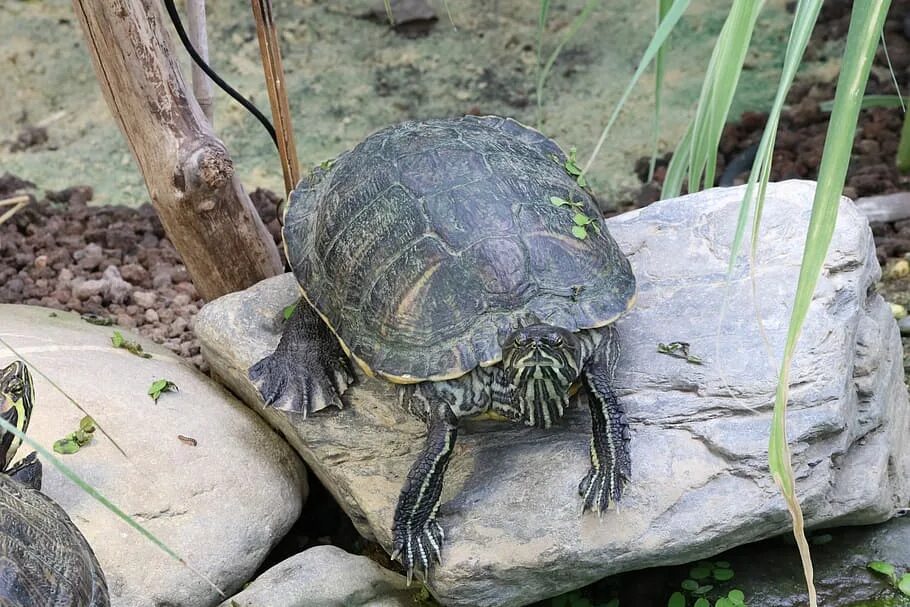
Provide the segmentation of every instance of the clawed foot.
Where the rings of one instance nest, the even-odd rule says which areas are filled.
[[[583,512],[591,510],[601,516],[609,507],[611,503],[615,504],[621,499],[625,482],[629,480],[628,475],[623,473],[617,465],[609,465],[611,466],[592,467],[579,485],[579,493],[583,498]]]
[[[394,548],[391,558],[400,561],[407,571],[407,582],[410,586],[414,571],[422,569],[425,580],[433,563],[441,563],[441,549],[444,538],[443,530],[434,518],[429,520],[420,530],[395,529],[393,542]]]
[[[320,361],[318,352],[308,356],[294,356],[287,352],[278,351],[261,360],[249,369],[248,374],[250,379],[259,392],[266,406],[301,414],[305,417],[310,413],[318,411],[331,405],[340,409],[344,406],[340,396],[354,380],[346,358],[336,357]]]

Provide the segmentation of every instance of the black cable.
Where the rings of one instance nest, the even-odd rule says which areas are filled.
[[[164,4],[171,20],[184,47],[194,62],[223,90],[257,118],[267,130],[275,145],[278,149],[277,135],[274,128],[270,121],[248,100],[229,85],[209,67],[196,51],[192,45],[183,26],[173,0],[164,0]]]

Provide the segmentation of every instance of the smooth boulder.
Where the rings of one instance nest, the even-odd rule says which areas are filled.
[[[350,554],[337,547],[327,545],[310,548],[270,568],[254,580],[241,592],[222,603],[219,607],[414,607],[416,588],[407,589],[404,576],[385,569],[367,557]]]
[[[558,594],[621,571],[693,561],[741,544],[787,532],[791,521],[768,470],[767,442],[780,356],[786,335],[815,187],[811,181],[769,184],[753,273],[748,267],[748,236],[729,283],[726,279],[732,237],[744,188],[714,189],[655,204],[609,220],[609,229],[630,260],[639,283],[636,307],[618,323],[623,346],[616,382],[631,421],[633,473],[621,506],[599,518],[582,514],[576,486],[588,468],[589,416],[583,406],[570,409],[562,425],[547,431],[490,422],[473,422],[461,433],[447,473],[439,519],[447,534],[442,563],[429,578],[430,591],[445,605],[520,605]],[[885,520],[910,498],[910,420],[898,330],[887,305],[873,290],[880,273],[868,223],[851,202],[843,198],[831,247],[793,359],[788,429],[799,495],[808,525],[863,524]],[[246,368],[275,349],[283,323],[281,310],[299,297],[293,277],[285,274],[206,305],[195,326],[212,371],[286,436],[346,510],[360,531],[390,550],[392,515],[406,474],[422,445],[425,427],[397,406],[392,385],[363,377],[346,395],[348,406],[302,419],[263,407],[246,374]],[[700,364],[658,352],[659,346],[684,341]]]
[[[306,472],[297,454],[266,424],[226,390],[165,349],[117,327],[94,327],[75,314],[28,306],[0,305],[0,336],[28,361],[37,393],[28,435],[50,450],[55,441],[78,429],[83,413],[47,381],[46,376],[86,409],[127,455],[123,455],[107,437],[96,431],[92,440],[73,455],[58,455],[62,462],[182,556],[228,594],[251,578],[269,551],[297,520],[307,492]],[[113,607],[151,607],[161,605],[208,607],[222,601],[214,589],[187,568],[180,565],[64,477],[51,463],[44,461],[43,491],[62,506],[87,538],[107,577]],[[115,329],[127,340],[138,340],[151,358],[142,358],[111,344]],[[151,383],[162,378],[174,382],[180,391],[163,393],[156,404],[148,394]],[[16,357],[0,345],[0,368]]]

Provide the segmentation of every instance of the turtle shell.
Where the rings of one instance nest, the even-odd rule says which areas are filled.
[[[574,331],[608,325],[627,310],[635,297],[635,281],[629,263],[608,231],[594,199],[565,168],[566,156],[556,143],[534,130],[506,117],[469,117],[407,122],[379,131],[298,185],[287,204],[283,234],[287,256],[307,300],[332,328],[343,347],[366,371],[398,383],[450,379],[502,360],[501,341],[519,325],[539,321]],[[580,237],[572,229],[590,218]]]
[[[61,507],[40,492],[21,483],[4,474],[0,474],[0,604],[15,607],[31,607],[41,605],[52,605],[62,607],[109,607],[108,591],[102,571],[88,543]]]

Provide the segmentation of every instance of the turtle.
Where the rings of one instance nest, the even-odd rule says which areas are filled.
[[[403,122],[377,132],[299,182],[285,204],[283,234],[286,255],[303,297],[287,320],[276,350],[250,367],[247,374],[266,405],[305,416],[331,405],[340,408],[356,364],[366,375],[398,384],[399,402],[427,423],[427,440],[405,480],[394,515],[392,556],[402,562],[410,581],[415,569],[425,575],[441,560],[444,532],[437,518],[443,479],[463,417],[485,414],[544,429],[559,421],[576,390],[585,388],[592,419],[590,467],[579,486],[584,508],[601,514],[620,498],[631,475],[630,428],[612,382],[621,347],[614,322],[633,306],[637,284],[629,262],[609,232],[594,197],[557,142],[511,118],[466,116]]]
[[[42,470],[41,463],[33,452],[15,464],[11,464],[21,440],[11,432],[0,428],[0,546],[0,605],[12,607],[33,607],[39,605],[53,605],[59,607],[108,607],[110,603],[108,590],[103,572],[88,542],[61,507],[41,492]],[[0,416],[23,433],[27,430],[34,402],[34,388],[30,374],[24,362],[17,360],[0,370]]]

